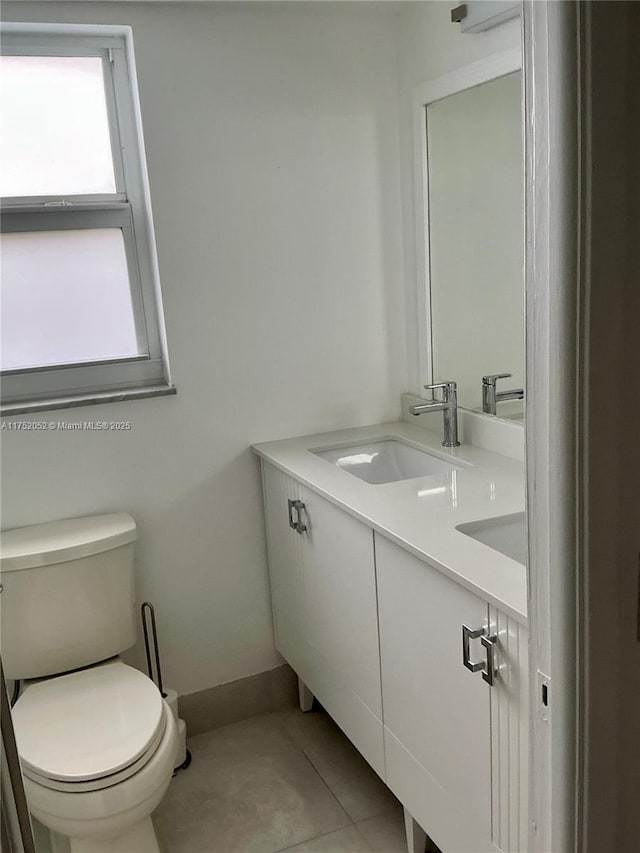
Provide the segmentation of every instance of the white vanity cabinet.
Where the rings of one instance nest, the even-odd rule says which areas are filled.
[[[269,464],[262,461],[270,576],[276,647],[376,771],[384,778],[384,757],[373,533],[371,529]]]
[[[527,853],[527,732],[528,722],[527,631],[522,625],[437,569],[375,532],[367,525],[262,459],[262,466],[271,589],[276,647],[403,804],[405,809],[445,853]],[[463,666],[463,625],[470,629],[468,656],[476,671]],[[493,686],[482,677],[493,672]],[[494,667],[486,663],[493,654]]]
[[[526,631],[463,587],[378,534],[375,538],[387,783],[415,819],[445,853],[482,853],[499,850],[519,853],[526,850],[527,823],[526,802],[526,664],[527,644]],[[475,672],[463,665],[463,625],[468,629],[467,660]]]

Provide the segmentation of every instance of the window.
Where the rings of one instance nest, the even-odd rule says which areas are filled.
[[[173,392],[168,371],[157,267],[134,69],[131,29],[124,27],[77,27],[46,25],[4,25],[0,74],[2,129],[0,140],[0,191],[3,212],[0,239],[2,258],[0,345],[3,413],[49,408],[75,402]]]

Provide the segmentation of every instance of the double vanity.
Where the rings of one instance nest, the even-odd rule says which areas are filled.
[[[254,450],[261,457],[273,613],[277,648],[299,676],[301,705],[308,709],[314,694],[405,807],[409,848],[419,849],[424,830],[444,853],[516,852],[527,850],[528,700],[524,490],[523,462],[468,443],[444,449],[441,434],[402,421],[256,445]]]

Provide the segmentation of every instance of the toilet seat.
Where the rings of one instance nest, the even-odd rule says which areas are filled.
[[[157,749],[142,768],[120,783],[92,791],[60,791],[42,785],[25,775],[24,782],[30,811],[37,820],[54,832],[76,839],[84,838],[93,840],[115,838],[127,832],[138,823],[147,819],[160,802],[170,783],[175,762],[178,740],[177,727],[169,706],[164,701],[165,732]],[[125,853],[133,853],[129,847]]]
[[[95,791],[115,785],[134,775],[150,761],[164,736],[166,724],[165,704],[155,684],[142,673],[116,659],[97,666],[33,683],[29,686],[13,708],[13,718],[17,744],[25,776],[38,784],[50,789],[72,793]]]
[[[154,755],[164,735],[167,720],[163,720],[163,725],[157,736],[144,754],[131,764],[118,772],[94,779],[75,782],[69,782],[44,776],[32,769],[23,765],[23,772],[24,776],[41,785],[52,790],[70,793],[80,793],[101,790],[124,781],[132,776],[145,766]]]

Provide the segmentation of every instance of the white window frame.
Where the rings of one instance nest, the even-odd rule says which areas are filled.
[[[2,415],[175,392],[170,376],[152,215],[133,48],[133,35],[131,27],[7,23],[2,25],[2,53],[6,55],[67,56],[97,56],[102,58],[113,157],[116,192],[111,194],[2,198],[2,232],[27,232],[93,228],[119,228],[123,232],[139,356],[2,371]]]

